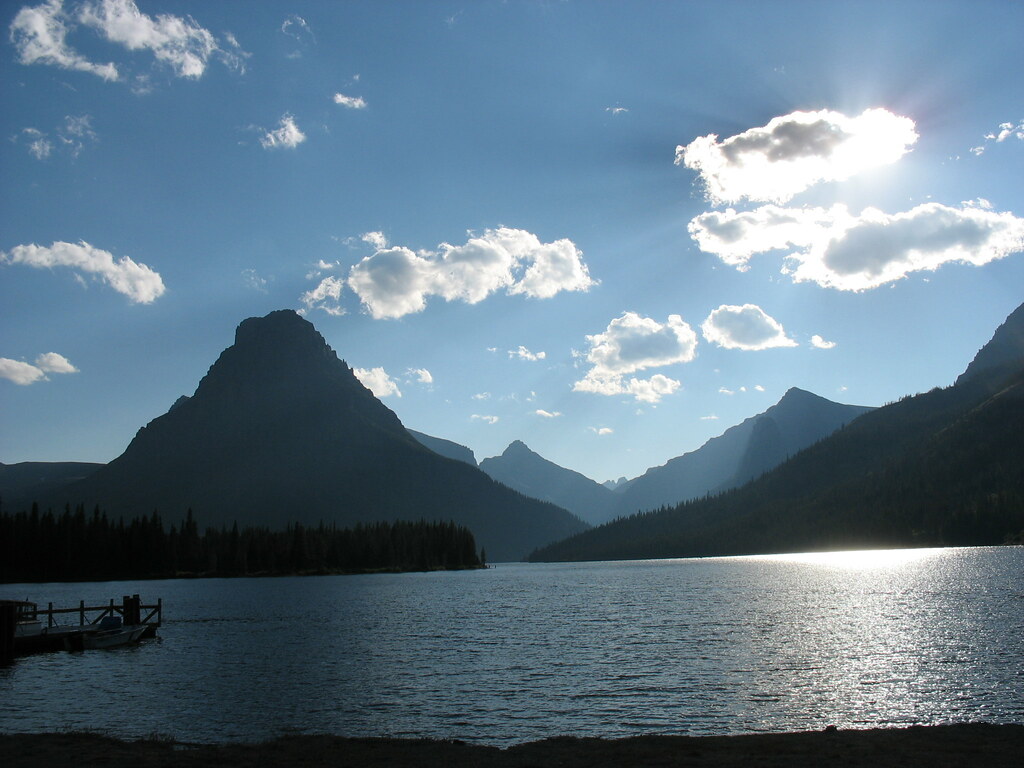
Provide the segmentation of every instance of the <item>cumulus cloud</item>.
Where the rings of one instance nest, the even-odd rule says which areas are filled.
[[[295,121],[294,116],[286,112],[281,118],[277,128],[266,132],[259,140],[261,145],[266,149],[285,148],[294,148],[306,140],[305,134],[300,130]]]
[[[537,409],[534,414],[547,419],[551,419],[559,417],[562,415],[561,412],[551,412],[541,409]]]
[[[339,92],[334,94],[333,99],[335,103],[346,108],[353,109],[365,109],[367,106],[367,102],[361,97],[355,96],[357,97],[348,96]]]
[[[400,398],[402,394],[397,384],[386,372],[381,366],[369,369],[359,368],[353,368],[353,372],[357,379],[378,398],[382,398],[394,395]]]
[[[866,209],[855,220],[827,238],[818,239],[808,249],[790,254],[787,271],[796,282],[809,281],[840,290],[863,291],[900,279],[915,271],[934,271],[945,263],[958,262],[980,266],[1024,249],[1024,220],[1007,213],[998,213],[978,208],[954,208],[929,202],[904,213],[890,215],[876,209]]]
[[[433,378],[429,370],[421,368],[419,369],[409,368],[406,373],[418,383],[429,385],[433,383]]]
[[[329,276],[320,281],[315,288],[302,294],[299,299],[307,312],[315,309],[319,309],[333,316],[340,316],[346,313],[340,303],[340,299],[344,286],[343,281],[337,277]]]
[[[482,421],[490,425],[496,424],[499,420],[499,417],[491,415],[472,414],[470,418],[476,421]]]
[[[163,294],[165,289],[161,276],[145,264],[137,263],[127,256],[115,260],[110,252],[97,248],[84,241],[72,243],[58,241],[47,247],[33,244],[16,246],[8,252],[0,252],[0,263],[22,264],[30,267],[52,269],[56,267],[68,267],[81,277],[82,273],[93,275],[135,303],[150,303]]]
[[[688,225],[689,232],[702,251],[716,255],[725,263],[744,271],[749,268],[747,263],[754,254],[797,246],[806,246],[830,234],[838,226],[850,219],[844,206],[836,206],[831,209],[815,208],[784,208],[772,205],[766,205],[751,211],[738,212],[731,208],[721,211],[712,211],[696,216]]]
[[[401,246],[381,248],[352,267],[347,282],[374,318],[396,318],[423,310],[429,296],[439,296],[450,302],[457,300],[473,304],[502,289],[509,294],[522,294],[537,298],[548,298],[561,291],[587,291],[595,282],[590,277],[581,253],[570,240],[564,239],[549,243],[541,243],[537,236],[523,230],[501,227],[472,237],[463,245],[440,244],[435,252],[423,251],[418,253]]]
[[[517,350],[509,350],[508,354],[510,358],[516,358],[529,361],[536,361],[545,359],[546,355],[545,351],[534,353],[524,346],[520,345]]]
[[[167,65],[178,77],[197,79],[202,76],[210,60],[215,57],[230,67],[241,69],[247,56],[230,33],[225,35],[224,45],[208,30],[202,27],[191,18],[162,14],[153,17],[141,12],[133,0],[101,0],[79,3],[76,12],[65,11],[63,0],[50,0],[38,6],[21,8],[10,27],[10,35],[22,64],[45,64],[67,69],[89,72],[107,80],[122,79],[117,66],[112,63],[101,64],[90,61],[67,45],[67,34],[79,25],[93,29],[108,41],[122,46],[130,51],[149,51],[159,63]]]
[[[752,304],[739,305],[722,305],[711,312],[701,326],[703,336],[708,341],[726,349],[761,350],[770,348],[797,346],[796,342],[786,336],[783,326],[777,321],[765,313],[759,306]]]
[[[35,366],[45,372],[49,373],[66,374],[79,372],[78,369],[72,364],[64,356],[54,352],[39,354],[35,361]]]
[[[824,287],[855,291],[867,290],[905,277],[914,271],[935,270],[945,263],[958,262],[981,265],[1024,249],[1024,221],[1008,213],[998,213],[975,204],[957,208],[929,202],[904,213],[890,214],[869,207],[858,215],[851,214],[846,207],[789,209],[767,206],[743,214],[730,210],[698,216],[690,224],[690,232],[703,251],[718,255],[724,262],[742,269],[753,254],[776,249],[789,249],[783,271],[795,281],[813,281]]]
[[[370,231],[360,235],[360,240],[372,246],[377,250],[382,250],[388,247],[388,241],[383,232],[377,231]]]
[[[46,373],[65,374],[75,373],[79,370],[72,364],[64,356],[54,352],[39,354],[34,365],[28,363],[7,358],[0,358],[0,378],[4,378],[22,386],[27,386],[36,382],[48,380]]]
[[[606,107],[604,111],[609,112],[613,115],[618,115],[628,113],[629,109],[624,107],[618,106],[613,107]]]
[[[74,25],[73,19],[64,11],[63,0],[50,0],[38,6],[22,8],[16,15],[9,28],[11,40],[17,52],[19,62],[24,65],[41,64],[60,67],[64,69],[88,72],[107,80],[116,80],[120,77],[117,68],[113,63],[95,63],[73,50],[66,42],[67,34]]]
[[[773,118],[767,125],[751,129],[721,141],[713,134],[697,138],[687,145],[677,147],[675,163],[699,172],[708,195],[715,204],[736,202],[744,199],[782,203],[819,182],[843,180],[868,169],[892,163],[904,155],[918,138],[913,121],[882,109],[868,109],[855,118],[830,110],[793,113]]]
[[[606,427],[589,427],[588,429],[599,436],[604,436],[608,435],[613,434],[614,430],[610,428]]]
[[[811,344],[814,348],[823,349],[831,349],[836,347],[836,342],[832,341],[828,341],[818,334],[814,334],[811,339]]]
[[[628,394],[640,401],[656,403],[665,395],[674,393],[681,386],[680,382],[659,373],[647,379],[625,378],[630,374],[651,368],[692,361],[696,355],[697,337],[692,328],[678,315],[670,315],[667,322],[663,324],[632,312],[626,312],[621,316],[612,320],[604,332],[585,337],[590,347],[585,357],[591,367],[584,377],[574,384],[573,390],[606,395]]]
[[[716,415],[714,414],[710,414],[708,415],[702,416],[701,415],[700,420],[709,421],[717,420],[720,418]]]

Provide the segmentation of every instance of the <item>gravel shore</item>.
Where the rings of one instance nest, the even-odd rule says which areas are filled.
[[[0,735],[0,753],[7,768],[33,768],[58,765],[105,766],[109,768],[216,768],[294,766],[410,768],[414,766],[444,766],[448,768],[574,768],[610,766],[704,766],[725,767],[863,766],[873,768],[920,766],[951,766],[996,768],[1020,766],[1024,739],[1024,725],[963,724],[892,729],[847,730],[732,736],[642,736],[620,740],[561,737],[504,748],[453,741],[398,739],[353,739],[331,736],[284,736],[259,744],[192,745],[161,739],[126,741],[89,733],[15,734]]]

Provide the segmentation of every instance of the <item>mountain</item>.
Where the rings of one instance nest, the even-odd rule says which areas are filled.
[[[613,522],[543,549],[531,557],[536,560],[585,560],[698,556],[904,546],[962,546],[1024,541],[1024,359],[1005,355],[1006,343],[1023,318],[1018,308],[953,386],[907,397],[866,414],[752,482],[712,498],[698,500]]]
[[[1002,371],[1011,372],[1016,368],[1024,367],[1024,303],[1001,324],[990,341],[980,350],[964,372],[956,379],[956,384],[961,384],[981,374]]]
[[[617,480],[608,480],[601,483],[602,486],[610,490],[615,491],[621,490],[630,480],[624,476],[620,476]]]
[[[480,468],[492,478],[528,496],[550,502],[568,510],[590,524],[600,524],[608,521],[617,497],[606,488],[580,473],[562,467],[542,457],[528,448],[523,442],[517,440],[510,444],[500,456],[488,458],[480,462]]]
[[[476,467],[477,463],[474,453],[470,448],[446,439],[435,437],[409,429],[408,432],[420,443],[435,453]]]
[[[779,402],[762,413],[747,419],[707,442],[696,450],[670,460],[666,464],[653,468],[618,489],[616,511],[621,516],[677,503],[741,485],[784,461],[790,456],[828,435],[871,409],[863,406],[839,404],[797,388],[789,389]]]
[[[190,507],[201,524],[212,526],[251,525],[283,528],[287,523],[349,525],[380,520],[450,520],[469,528],[492,561],[519,559],[533,548],[578,531],[587,526],[562,508],[527,498],[499,484],[474,467],[435,454],[412,437],[395,414],[365,388],[310,323],[291,310],[283,310],[243,321],[237,328],[234,344],[221,353],[191,397],[179,399],[169,411],[141,429],[121,456],[50,498],[56,504],[98,504],[109,514],[131,516],[159,511],[167,520],[182,518]]]
[[[29,506],[32,502],[49,494],[67,484],[86,477],[102,466],[102,464],[81,462],[21,462],[13,465],[0,464],[0,501],[7,512],[19,511]]]

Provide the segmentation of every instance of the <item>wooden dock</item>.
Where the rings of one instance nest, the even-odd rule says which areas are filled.
[[[17,656],[49,651],[62,650],[81,645],[73,641],[87,634],[97,632],[106,621],[115,618],[124,626],[145,627],[141,638],[153,638],[162,622],[162,598],[152,605],[143,605],[138,594],[123,596],[120,605],[112,598],[107,605],[87,606],[82,599],[77,607],[55,608],[51,601],[45,609],[32,602],[6,600],[0,601],[0,663],[5,663]]]

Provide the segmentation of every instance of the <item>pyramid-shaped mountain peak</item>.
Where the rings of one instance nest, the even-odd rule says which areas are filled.
[[[968,367],[956,380],[956,384],[960,385],[981,375],[1000,376],[1011,373],[1024,367],[1024,303],[1017,307],[996,330],[991,340],[980,349]]]
[[[141,429],[121,456],[66,492],[58,502],[97,504],[112,515],[149,514],[155,509],[173,521],[190,509],[205,525],[257,525],[280,528],[290,523],[347,525],[385,520],[451,519],[470,528],[493,559],[519,559],[540,544],[579,531],[584,525],[565,510],[514,494],[474,467],[439,456],[414,440],[396,415],[365,388],[309,321],[288,310],[245,320],[237,327],[234,344],[223,351],[190,398],[185,398]]]

